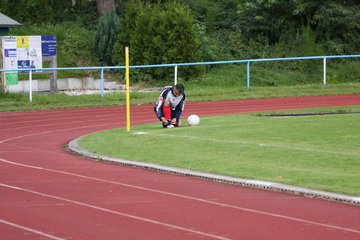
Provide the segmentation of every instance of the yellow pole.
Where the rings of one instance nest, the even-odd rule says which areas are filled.
[[[126,128],[129,133],[130,130],[130,98],[129,81],[130,83],[129,74],[129,49],[127,46],[125,49],[125,58],[126,76]]]

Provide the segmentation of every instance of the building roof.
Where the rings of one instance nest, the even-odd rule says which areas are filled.
[[[18,27],[22,26],[22,24],[21,24],[7,16],[1,13],[0,14],[0,28]]]

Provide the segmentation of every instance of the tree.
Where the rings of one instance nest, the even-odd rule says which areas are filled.
[[[106,63],[108,66],[113,64],[114,51],[114,47],[117,36],[119,32],[119,18],[114,11],[108,13],[100,18],[97,26],[96,33],[94,39],[94,46],[95,52],[100,62]]]
[[[316,37],[316,43],[324,44],[328,50],[328,54],[339,54],[352,53],[360,50],[359,44],[360,22],[360,7],[356,0],[326,0],[321,2],[313,0],[242,0],[238,7],[238,11],[241,21],[241,28],[246,39],[253,39],[259,36],[265,36],[268,40],[270,44],[275,44],[283,39],[291,40],[296,40],[299,36],[304,26],[308,26],[313,30]]]
[[[114,0],[96,0],[97,7],[99,15],[102,16],[109,12],[114,11],[115,9],[115,4]]]
[[[66,21],[70,21],[81,20],[85,25],[94,24],[94,15],[97,20],[96,5],[94,1],[81,1],[67,0],[65,1],[51,0],[46,1],[38,0],[16,1],[8,0],[0,0],[0,12],[13,18],[25,25],[39,25],[44,23],[47,24],[57,24]]]
[[[193,26],[193,19],[187,10],[181,4],[168,2],[163,4],[158,3],[142,5],[140,1],[134,1],[127,6],[125,21],[121,21],[121,29],[117,42],[117,49],[116,54],[120,60],[123,59],[123,48],[130,45],[131,56],[130,60],[132,65],[172,63],[193,62],[200,60],[200,42],[197,38]],[[173,69],[165,68],[145,69],[144,71],[153,78],[160,79],[168,79],[173,73]],[[180,70],[187,78],[199,70],[196,68],[185,67]]]
[[[118,64],[124,64],[125,48],[130,46],[131,39],[133,35],[132,33],[136,27],[136,23],[139,15],[142,15],[143,9],[142,5],[141,0],[130,0],[125,5],[124,10],[125,8],[124,14],[121,16],[119,26],[120,29],[115,45],[114,62]],[[134,59],[132,56],[130,60]]]

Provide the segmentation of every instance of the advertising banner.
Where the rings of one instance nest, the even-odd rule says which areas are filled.
[[[3,62],[4,69],[10,69],[8,70],[14,69],[18,69],[18,63],[17,58],[18,60],[17,49],[17,40],[15,36],[6,36],[2,38],[2,45],[4,53],[4,57]],[[16,71],[12,72],[7,72],[3,75],[5,75],[5,84],[8,85],[18,85],[18,73],[19,72]]]
[[[42,55],[41,40],[41,36],[17,36],[16,39],[17,46],[18,68],[42,68]],[[26,71],[21,71],[24,72]]]
[[[56,56],[56,36],[48,35],[50,36],[5,36],[1,38],[2,42],[2,47],[3,65],[4,69],[23,69],[34,68],[39,69],[43,67],[43,56]],[[13,72],[7,72],[4,74],[5,78],[5,85],[18,85],[18,73],[24,73],[29,71],[15,71]]]
[[[48,36],[43,36],[41,37],[41,41],[42,47],[41,45],[42,51],[42,56],[56,56],[56,36],[50,35]]]

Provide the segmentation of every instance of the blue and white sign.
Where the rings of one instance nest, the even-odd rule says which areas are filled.
[[[5,57],[8,58],[16,58],[17,56],[17,50],[16,48],[14,49],[4,49]]]
[[[30,60],[18,60],[18,69],[25,69],[30,68]],[[29,71],[19,71],[23,73],[27,72]]]
[[[56,36],[52,35],[47,35],[49,36],[42,36],[41,38],[42,52],[42,56],[55,56],[56,54]]]

